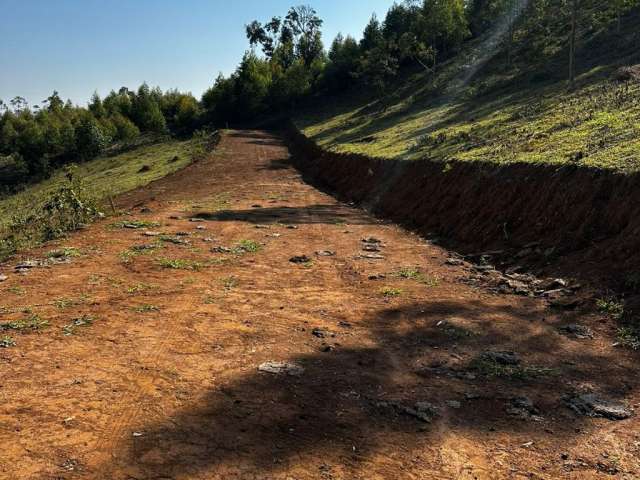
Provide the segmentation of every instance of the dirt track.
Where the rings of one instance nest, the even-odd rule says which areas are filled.
[[[450,253],[393,225],[383,223],[310,187],[288,163],[287,151],[276,138],[261,132],[230,132],[210,158],[118,200],[126,214],[100,222],[66,239],[23,254],[24,259],[41,259],[55,247],[77,247],[82,254],[66,263],[12,275],[1,285],[2,323],[38,316],[49,325],[37,331],[2,332],[12,336],[18,345],[0,350],[0,479],[308,479],[639,478],[640,431],[637,417],[618,422],[577,416],[563,404],[563,395],[591,390],[632,406],[639,402],[636,355],[614,347],[615,321],[591,314],[552,311],[544,300],[492,293],[482,286],[468,286],[469,267],[446,265]],[[485,351],[516,351],[532,374],[523,378],[494,378],[472,366]],[[257,370],[268,361],[290,362],[305,369],[301,375],[276,375]],[[188,242],[131,253],[133,246],[153,245],[160,238],[143,236],[144,230],[154,230]],[[559,333],[559,326],[579,322],[592,328],[595,338],[578,340]],[[365,237],[381,239],[383,260],[362,258]],[[512,398],[527,396],[536,406],[529,412],[514,412]],[[116,228],[114,222],[155,221],[161,225],[139,229]],[[258,252],[244,252],[236,246],[245,239],[263,244]],[[160,259],[183,260],[177,266],[197,269],[164,269]],[[85,314],[94,320],[85,326],[62,328]],[[430,424],[415,417],[428,401]],[[291,263],[291,256],[307,255],[312,261],[304,264]],[[396,273],[417,269],[421,273],[404,279]],[[0,269],[10,273],[18,258]],[[328,249],[336,256],[317,256]],[[206,221],[188,221],[196,215]]]

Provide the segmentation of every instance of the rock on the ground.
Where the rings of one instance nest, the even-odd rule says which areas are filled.
[[[291,263],[302,264],[311,262],[311,259],[306,255],[300,255],[292,257],[289,260]]]
[[[577,414],[590,417],[600,417],[612,420],[623,420],[630,417],[634,414],[623,404],[600,396],[592,393],[569,396],[564,398],[565,404]]]
[[[7,280],[9,278],[6,275],[2,274],[0,274],[0,282],[3,282]]]
[[[583,325],[575,324],[570,324],[559,328],[560,330],[567,334],[571,335],[579,339],[586,339],[593,338],[593,334],[591,330],[587,327]]]
[[[481,356],[482,359],[492,361],[498,364],[505,365],[518,365],[521,361],[519,357],[515,352],[505,351],[492,351],[488,352],[484,352]]]
[[[304,372],[304,368],[298,364],[287,362],[279,362],[271,361],[261,364],[258,368],[259,371],[272,374],[278,375],[301,376]]]
[[[317,251],[316,254],[317,256],[324,257],[328,257],[335,256],[337,252],[328,250],[324,250],[322,251]]]

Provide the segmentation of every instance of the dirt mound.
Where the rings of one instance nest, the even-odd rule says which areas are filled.
[[[347,199],[362,204],[374,213],[399,223],[430,237],[445,237],[452,246],[464,252],[482,251],[488,249],[507,249],[542,264],[553,262],[561,256],[580,253],[580,263],[589,263],[604,278],[615,283],[636,271],[640,263],[640,175],[627,175],[582,167],[520,164],[501,166],[482,163],[383,160],[357,155],[326,152],[292,127],[289,135],[295,155],[295,164],[313,181]]]

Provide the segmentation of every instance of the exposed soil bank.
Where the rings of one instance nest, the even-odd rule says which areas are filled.
[[[292,127],[288,134],[297,167],[319,186],[330,189],[340,196],[368,207],[374,214],[387,218],[428,236],[433,235],[446,237],[459,251],[468,252],[499,248],[522,248],[527,245],[539,242],[539,259],[546,262],[561,255],[577,254],[592,266],[606,267],[607,280],[618,284],[638,263],[640,220],[640,179],[638,175],[626,175],[586,168],[518,164],[502,166],[480,163],[445,163],[430,161],[403,161],[376,159],[354,154],[339,154],[326,151]]]

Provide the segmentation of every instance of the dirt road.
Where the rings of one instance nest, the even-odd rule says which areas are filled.
[[[280,140],[263,132],[228,132],[210,158],[118,200],[124,214],[103,220],[65,239],[26,253],[0,268],[10,278],[1,284],[3,336],[11,337],[0,351],[0,479],[369,479],[635,478],[639,476],[640,431],[636,416],[620,421],[582,416],[566,406],[571,396],[591,392],[632,408],[638,402],[637,356],[613,346],[616,322],[598,315],[551,309],[545,299],[495,293],[483,284],[474,268],[451,259],[451,253],[399,228],[343,204],[303,182]],[[589,329],[589,335],[567,335],[560,327],[579,323]],[[26,260],[43,260],[26,265],[20,275],[12,268]]]

